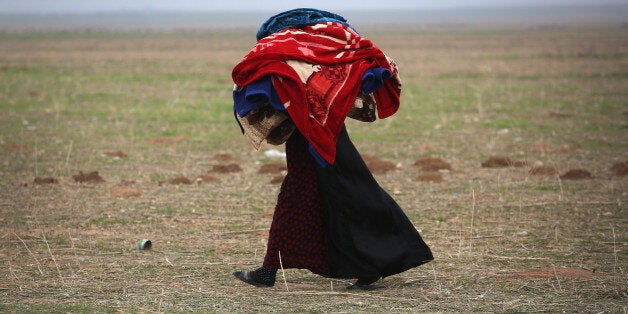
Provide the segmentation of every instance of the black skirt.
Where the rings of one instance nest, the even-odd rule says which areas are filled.
[[[356,278],[376,276],[385,277],[399,273],[433,260],[433,256],[430,249],[423,240],[416,229],[399,206],[386,191],[381,188],[374,178],[350,139],[344,127],[337,141],[337,150],[334,165],[328,165],[324,168],[316,167],[325,210],[325,236],[327,243],[330,278]]]

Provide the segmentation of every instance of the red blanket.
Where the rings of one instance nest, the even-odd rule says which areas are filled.
[[[374,94],[379,118],[386,118],[398,110],[401,87],[396,64],[369,40],[363,38],[347,26],[338,23],[328,22],[297,29],[291,28],[280,31],[260,40],[233,70],[232,77],[236,85],[245,86],[266,75],[272,75],[273,85],[290,116],[298,129],[323,158],[330,164],[334,163],[336,151],[336,141],[348,112],[360,90],[362,75],[372,67],[388,68],[392,77]]]

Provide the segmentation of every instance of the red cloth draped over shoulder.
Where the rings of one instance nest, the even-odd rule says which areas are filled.
[[[274,87],[295,125],[308,141],[328,163],[333,164],[335,159],[337,139],[346,118],[360,90],[362,76],[368,69],[377,67],[390,69],[391,77],[380,89],[374,93],[379,118],[383,119],[392,115],[398,110],[401,86],[396,64],[369,40],[363,38],[350,28],[339,23],[327,22],[301,28],[288,28],[261,39],[233,70],[232,77],[235,84],[239,86],[245,86],[266,75],[271,75]]]

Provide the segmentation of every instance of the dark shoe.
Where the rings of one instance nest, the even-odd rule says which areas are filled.
[[[359,278],[355,283],[348,286],[347,287],[348,290],[373,290],[383,288],[384,286],[380,284],[376,284],[374,283],[380,279],[380,277],[362,277],[364,278]]]
[[[257,287],[270,287],[274,286],[275,280],[276,269],[271,270],[262,268],[260,268],[254,271],[246,271],[248,270],[234,272],[233,275],[242,281]]]

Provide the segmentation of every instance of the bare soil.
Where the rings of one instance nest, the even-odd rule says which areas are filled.
[[[367,154],[361,154],[362,158],[369,169],[373,174],[382,174],[396,169],[397,168],[395,164],[391,162],[378,157]]]
[[[72,176],[72,177],[75,182],[84,183],[99,183],[106,182],[100,175],[98,171],[94,171],[86,173],[82,173],[84,172],[80,170],[78,174]]]
[[[564,173],[564,174],[560,175],[560,178],[564,180],[582,180],[591,179],[592,177],[591,173],[587,170],[581,169],[571,169]]]
[[[437,157],[427,157],[418,159],[414,162],[414,166],[418,166],[421,170],[426,171],[453,170],[450,164]]]
[[[243,170],[238,164],[232,163],[229,164],[223,164],[213,165],[211,170],[210,171],[210,172],[223,173],[229,173],[242,172]]]
[[[258,171],[258,173],[263,174],[275,174],[280,173],[284,171],[287,171],[287,166],[285,162],[275,162],[271,163],[266,163],[261,165]]]
[[[613,175],[618,176],[624,176],[628,175],[628,161],[623,161],[625,162],[614,163],[610,169]]]
[[[512,158],[506,157],[494,156],[490,156],[487,160],[481,163],[482,167],[489,168],[494,168],[517,167],[522,167],[528,164],[524,161],[519,161],[510,159]]]
[[[438,172],[423,172],[425,173],[420,173],[415,179],[416,181],[429,182],[439,183],[444,181],[442,174]]]
[[[536,176],[551,176],[559,174],[558,169],[554,168],[556,167],[550,167],[543,166],[539,167],[535,167],[529,170],[529,174]]]

